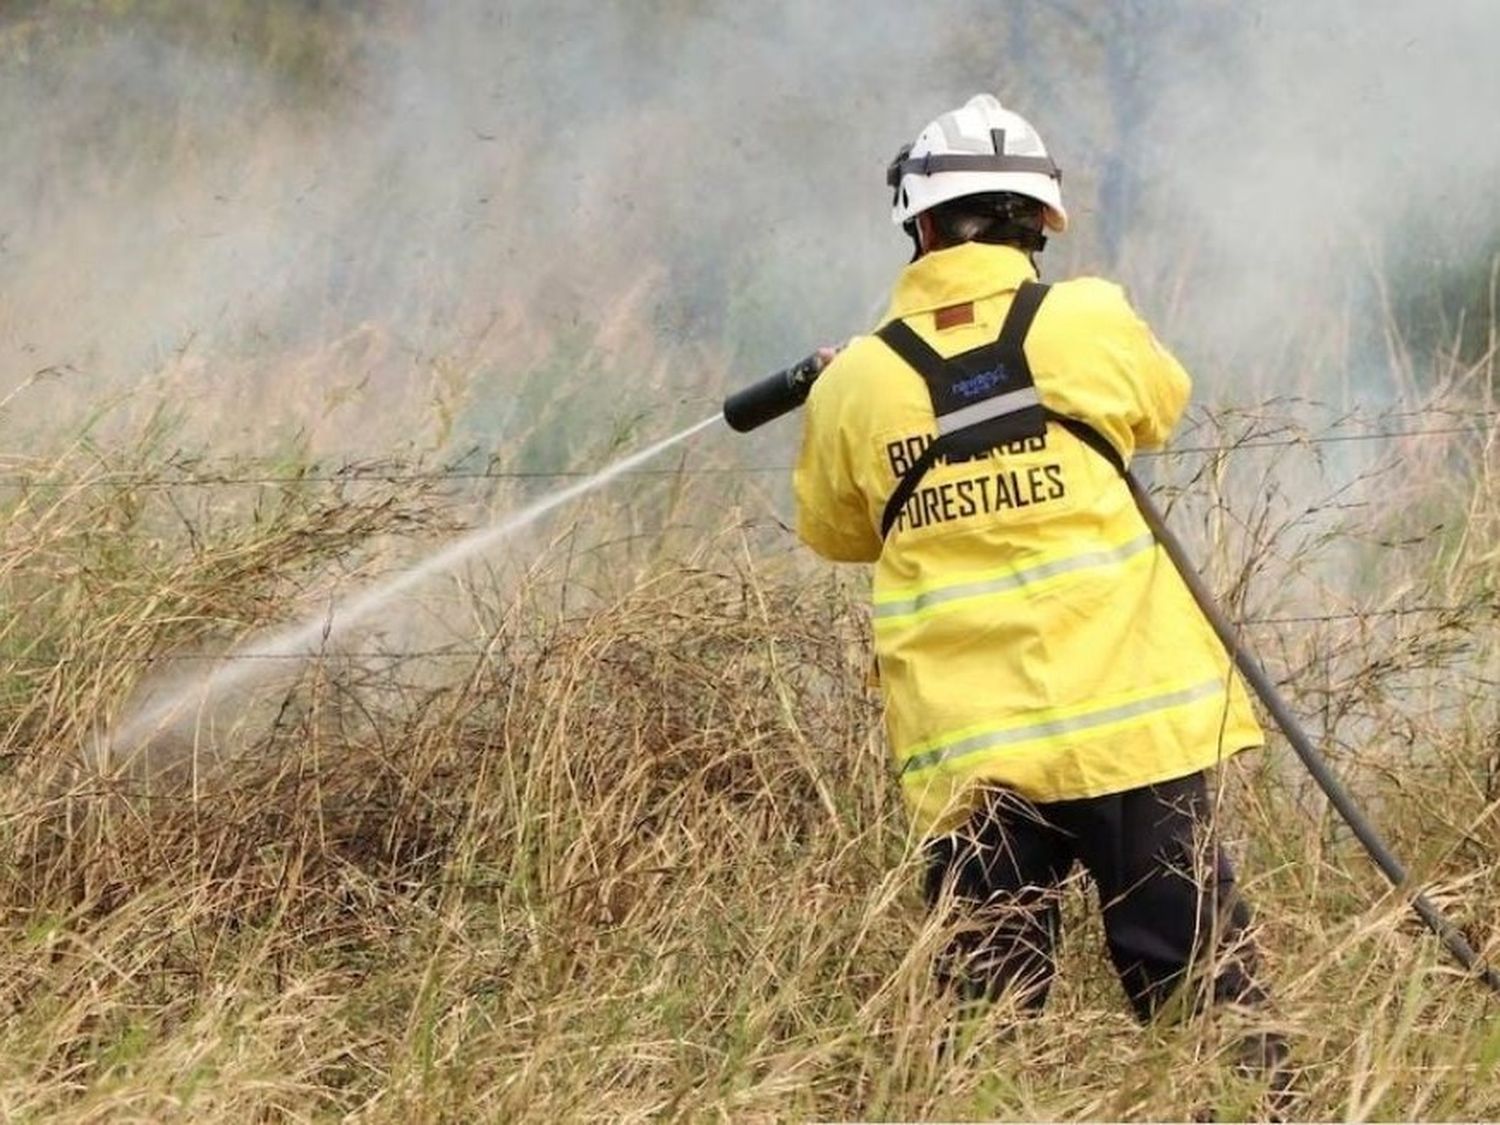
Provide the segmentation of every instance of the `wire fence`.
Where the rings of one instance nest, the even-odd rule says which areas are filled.
[[[476,459],[473,453],[453,463],[428,468],[408,467],[403,463],[373,458],[326,468],[313,463],[306,471],[275,474],[209,470],[170,475],[158,470],[105,470],[86,476],[53,476],[46,466],[23,468],[35,460],[19,454],[0,454],[0,487],[19,488],[40,485],[66,488],[124,486],[153,489],[184,487],[265,486],[325,483],[428,483],[444,481],[538,481],[578,479],[594,476],[600,469],[511,469],[496,467],[497,456],[487,455],[485,467],[465,467],[463,462]],[[1248,436],[1242,440],[1200,444],[1186,444],[1136,453],[1136,459],[1162,459],[1186,455],[1219,456],[1259,450],[1303,448],[1415,438],[1486,434],[1500,416],[1500,410],[1401,411],[1383,417],[1393,419],[1438,414],[1468,422],[1433,426],[1378,428],[1349,432]],[[719,476],[725,477],[791,473],[791,465],[682,465],[674,467],[639,467],[619,474],[626,477],[663,478]]]
[[[287,474],[238,475],[226,472],[163,476],[158,470],[106,471],[92,476],[61,478],[42,470],[0,473],[0,488],[39,484],[58,487],[134,486],[152,488],[369,482],[390,483],[478,480],[559,480],[592,476],[597,469],[524,470],[464,468],[459,463],[428,469],[393,469],[388,459]],[[0,661],[11,666],[43,667],[70,664],[123,664],[342,661],[397,661],[450,658],[477,659],[494,654],[492,648],[468,645],[399,650],[268,653],[263,652],[45,655],[0,651]],[[1386,420],[1442,414],[1451,420],[1466,419],[1466,423],[1323,433],[1249,436],[1237,441],[1187,445],[1138,453],[1141,458],[1166,458],[1181,455],[1223,456],[1247,451],[1487,433],[1500,416],[1500,410],[1399,411],[1382,416]],[[1473,602],[1457,604],[1422,604],[1325,613],[1247,617],[1239,623],[1242,627],[1331,624],[1411,617],[1468,617],[1482,610],[1500,615],[1500,603]],[[636,469],[622,475],[642,477],[723,476],[790,473],[789,465],[686,466]],[[0,454],[0,466],[28,460],[22,456]]]

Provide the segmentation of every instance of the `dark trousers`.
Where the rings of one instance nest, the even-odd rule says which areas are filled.
[[[1254,950],[1245,932],[1250,919],[1248,906],[1236,892],[1233,871],[1209,832],[1210,803],[1203,774],[1198,774],[1099,798],[1032,804],[1007,791],[996,791],[956,833],[930,841],[925,891],[930,906],[950,894],[961,928],[939,961],[940,978],[968,999],[995,998],[1010,988],[1029,1009],[1041,1008],[1055,973],[1054,949],[1060,932],[1060,885],[1078,860],[1091,874],[1099,892],[1109,954],[1138,1018],[1150,1019],[1212,950],[1215,954],[1212,979],[1195,984],[1195,994],[1183,997],[1195,1010],[1208,1001],[1259,1005],[1266,999],[1254,982]]]

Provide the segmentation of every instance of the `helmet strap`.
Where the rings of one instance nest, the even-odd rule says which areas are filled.
[[[1047,242],[1047,237],[1040,232],[1029,227],[1016,224],[1005,224],[988,232],[985,241],[994,241],[1015,246],[1032,256],[1043,251]]]
[[[913,251],[910,262],[915,262],[922,256],[923,250],[916,220],[912,218],[902,224],[903,229],[913,243]]]

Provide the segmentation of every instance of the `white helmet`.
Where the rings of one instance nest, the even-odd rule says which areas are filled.
[[[942,202],[975,194],[1005,192],[1033,198],[1043,204],[1045,226],[1060,233],[1069,222],[1060,196],[1061,174],[1034,128],[1021,116],[1007,109],[991,94],[978,94],[960,108],[941,115],[925,127],[913,144],[902,149],[887,171],[887,184],[894,189],[893,218],[898,225],[906,225],[918,214]]]

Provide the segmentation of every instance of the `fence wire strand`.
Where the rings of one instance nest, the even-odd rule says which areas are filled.
[[[116,485],[162,488],[243,485],[293,485],[307,483],[412,483],[451,480],[554,480],[587,477],[595,470],[532,470],[466,469],[450,466],[428,470],[372,471],[362,464],[350,463],[328,471],[273,475],[205,474],[164,479],[146,472],[107,472],[91,477],[53,478],[40,469],[33,475],[17,471],[0,477],[0,487],[18,488],[36,484],[57,487],[98,487]],[[493,655],[493,648],[447,646],[427,649],[292,653],[192,653],[79,655],[48,657],[25,652],[0,652],[0,661],[15,666],[48,667],[70,664],[114,664],[360,661],[398,661],[444,658],[476,659]],[[1434,413],[1473,420],[1470,424],[1277,437],[1248,437],[1241,441],[1181,446],[1137,453],[1137,457],[1158,459],[1184,455],[1220,456],[1255,450],[1305,447],[1486,432],[1500,410],[1395,411],[1386,418],[1429,417]],[[1485,608],[1500,613],[1500,604],[1472,603],[1464,604],[1425,604],[1331,613],[1251,617],[1240,621],[1241,627],[1315,625],[1421,616],[1454,616]],[[647,477],[724,476],[790,473],[790,465],[688,466],[638,469],[622,475]],[[0,464],[26,460],[24,456],[0,454]]]
[[[167,478],[146,470],[106,470],[95,476],[52,477],[43,466],[30,473],[14,469],[0,477],[0,487],[17,488],[41,485],[49,487],[82,487],[133,486],[149,489],[189,487],[260,486],[326,483],[428,483],[444,481],[513,481],[578,479],[594,475],[599,469],[551,469],[529,470],[495,468],[493,455],[487,468],[464,468],[456,464],[429,469],[381,468],[377,458],[365,463],[350,462],[334,468],[287,474],[201,473]],[[1442,411],[1448,417],[1473,419],[1469,424],[1271,437],[1248,437],[1243,440],[1208,444],[1190,444],[1136,452],[1136,459],[1163,459],[1186,455],[1219,456],[1251,451],[1483,433],[1489,428],[1484,421],[1500,418],[1500,410]],[[656,478],[763,475],[791,473],[791,465],[775,465],[646,467],[629,470],[620,476]],[[0,465],[29,461],[25,455],[0,454]],[[1420,411],[1394,413],[1388,417],[1419,416]]]

